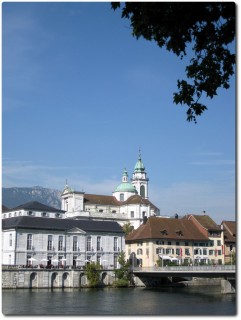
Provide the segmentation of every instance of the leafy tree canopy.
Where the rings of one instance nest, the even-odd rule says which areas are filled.
[[[186,66],[186,75],[189,82],[185,80],[178,80],[177,85],[179,92],[175,93],[173,99],[175,104],[180,104],[187,105],[187,120],[196,122],[196,116],[200,116],[208,107],[200,102],[200,100],[203,94],[212,99],[216,95],[219,88],[228,89],[230,78],[234,73],[235,63],[235,53],[228,46],[233,43],[235,36],[235,2],[121,2],[112,2],[111,5],[114,10],[118,8],[122,8],[122,18],[126,18],[130,20],[133,34],[138,40],[141,36],[148,40],[154,40],[160,48],[164,47],[175,54],[182,59],[187,53],[190,45],[192,48],[192,56],[189,60],[189,65]]]
[[[130,224],[132,223],[128,222],[122,226],[122,230],[124,231],[125,235],[126,236],[134,230],[134,227]]]

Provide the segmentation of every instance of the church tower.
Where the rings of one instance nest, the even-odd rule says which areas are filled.
[[[132,183],[135,187],[137,191],[140,196],[147,199],[148,197],[148,183],[149,179],[146,174],[144,165],[141,159],[141,154],[139,149],[139,155],[138,160],[134,168],[134,173],[133,173],[131,181]]]

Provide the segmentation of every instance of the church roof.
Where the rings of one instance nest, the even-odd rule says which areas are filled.
[[[119,205],[119,201],[113,196],[104,195],[88,194],[84,194],[84,202],[85,204],[108,205]]]
[[[137,190],[136,189],[131,183],[127,182],[123,182],[119,184],[115,190],[115,192],[131,192],[137,194]]]
[[[140,152],[139,155],[138,161],[137,161],[135,166],[134,169],[135,172],[144,172],[145,170],[145,168],[143,162],[142,163]]]
[[[134,195],[130,197],[124,202],[121,203],[124,204],[139,204],[150,205],[151,208],[158,209],[152,202],[145,198],[142,198],[140,195],[136,194],[138,195]]]

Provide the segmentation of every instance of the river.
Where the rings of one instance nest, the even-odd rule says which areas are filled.
[[[2,312],[6,315],[61,315],[117,315],[121,316],[142,315],[170,315],[174,316],[181,315],[191,315],[195,316],[202,315],[210,315],[227,316],[236,315],[236,296],[233,294],[221,294],[219,286],[197,286],[193,287],[186,287],[164,288],[153,289],[145,288],[126,288],[118,289],[114,288],[94,289],[8,289],[2,290]]]

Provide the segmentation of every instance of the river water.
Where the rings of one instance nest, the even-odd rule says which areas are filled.
[[[142,315],[170,315],[174,316],[181,315],[191,315],[195,316],[202,315],[212,315],[227,316],[236,315],[236,296],[233,294],[220,294],[220,286],[201,286],[197,287],[186,287],[164,288],[153,289],[145,288],[123,288],[119,289],[115,288],[93,289],[7,289],[2,290],[2,312],[6,315],[83,315],[117,315],[121,316]]]

